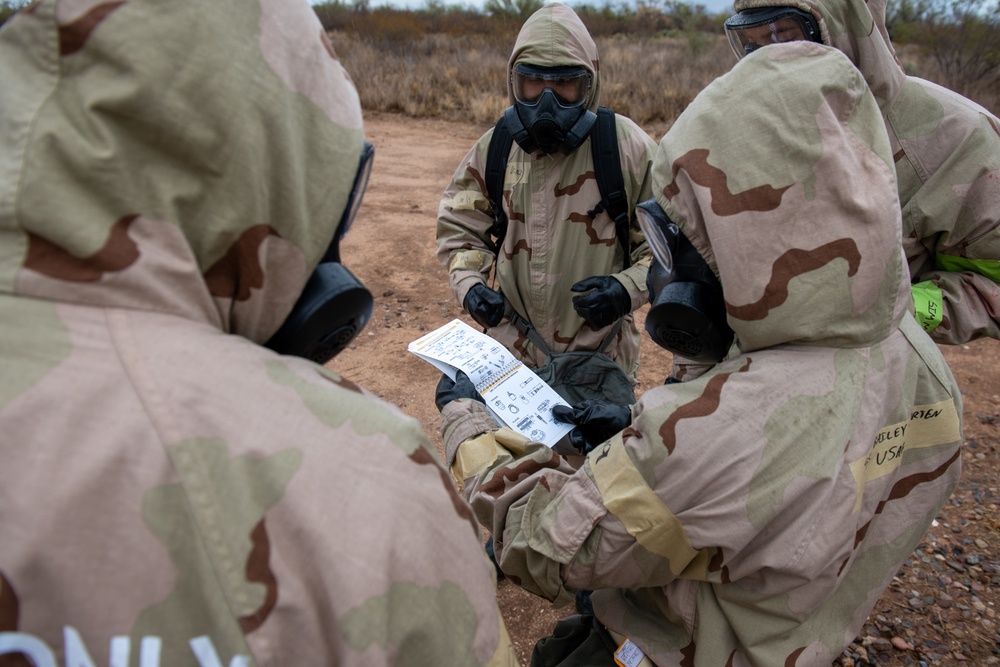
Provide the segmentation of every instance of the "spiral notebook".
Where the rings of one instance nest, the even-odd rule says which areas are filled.
[[[408,350],[433,365],[453,379],[458,369],[468,375],[493,415],[498,421],[534,441],[552,446],[572,429],[573,425],[557,422],[551,412],[554,405],[568,405],[555,391],[497,341],[460,320],[456,319],[410,343]]]

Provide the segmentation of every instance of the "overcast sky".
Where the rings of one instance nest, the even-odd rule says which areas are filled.
[[[427,0],[371,0],[371,7],[390,5],[402,9],[419,9],[427,6]],[[732,12],[733,0],[699,0],[691,4],[703,4],[710,14],[721,12]],[[457,5],[481,8],[485,0],[443,0],[445,5]],[[568,5],[588,4],[594,7],[600,7],[604,4],[603,0],[578,0],[565,0]],[[320,0],[311,0],[314,4]]]

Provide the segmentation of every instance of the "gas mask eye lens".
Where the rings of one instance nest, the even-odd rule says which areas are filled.
[[[676,240],[677,228],[654,199],[637,204],[636,215],[639,224],[656,260],[668,275],[673,272],[673,253],[671,247]]]
[[[346,207],[337,228],[336,237],[338,241],[346,235],[353,223],[359,209],[372,171],[374,155],[374,146],[365,140],[363,147],[359,166]]]
[[[585,101],[591,86],[591,75],[584,68],[576,66],[551,67],[540,67],[521,63],[515,65],[511,73],[511,82],[515,100],[521,104],[532,105],[537,103],[546,89],[551,90],[560,105],[566,107],[577,106]]]

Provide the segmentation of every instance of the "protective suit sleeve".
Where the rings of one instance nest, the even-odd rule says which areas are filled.
[[[680,523],[651,490],[625,451],[621,433],[596,449],[579,469],[545,445],[524,440],[509,440],[504,430],[490,431],[485,407],[473,401],[454,401],[442,411],[442,430],[453,476],[464,478],[464,493],[479,520],[494,537],[494,551],[501,568],[527,590],[560,604],[571,601],[576,590],[602,588],[638,588],[668,584],[681,573],[690,574],[707,566],[708,553],[693,549]],[[608,508],[639,520],[641,514],[656,510],[658,527],[667,526],[669,539],[656,547],[669,550],[669,557],[651,560],[643,571],[623,566],[651,547],[638,541],[632,532],[643,532],[624,522]],[[605,461],[595,472],[595,456]],[[640,512],[626,510],[634,505]],[[476,458],[476,466],[467,465]]]
[[[947,141],[946,131],[968,131],[940,163],[929,163],[929,158],[917,150],[908,150],[904,159],[897,164],[903,201],[903,243],[910,269],[916,319],[936,343],[959,344],[983,337],[1000,339],[1000,126],[994,118],[980,111],[970,119],[960,116],[965,123],[942,129],[943,141]],[[956,103],[950,98],[943,98],[950,110]]]
[[[461,161],[440,201],[436,226],[437,256],[448,272],[450,286],[458,303],[463,304],[469,290],[475,285],[487,281],[496,256],[490,248],[488,231],[493,223],[492,211],[483,178],[489,143],[492,134],[491,130],[480,138]]]
[[[912,286],[916,319],[936,342],[946,344],[960,344],[982,337],[1000,339],[1000,284],[983,273],[967,271],[936,271],[923,275],[924,280]],[[988,270],[988,264],[1000,265],[1000,260],[985,261],[980,262],[982,269]]]

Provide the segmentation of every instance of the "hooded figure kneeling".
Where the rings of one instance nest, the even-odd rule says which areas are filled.
[[[662,309],[694,306],[714,332],[734,331],[738,348],[699,379],[651,388],[640,397],[626,426],[597,443],[580,418],[591,451],[578,469],[548,447],[508,437],[469,393],[443,406],[442,425],[448,462],[480,520],[495,537],[495,551],[503,571],[525,589],[561,604],[580,589],[593,589],[594,617],[569,617],[536,646],[532,665],[613,665],[616,650],[621,664],[829,665],[856,635],[876,601],[917,544],[960,478],[961,396],[942,355],[910,313],[909,279],[902,249],[892,154],[876,102],[858,70],[837,49],[801,41],[756,51],[701,92],[660,143],[653,170],[655,201],[642,203],[640,221],[656,257],[648,278],[653,323]],[[674,299],[689,284],[703,303],[678,304]],[[657,343],[677,339],[651,325]]]

